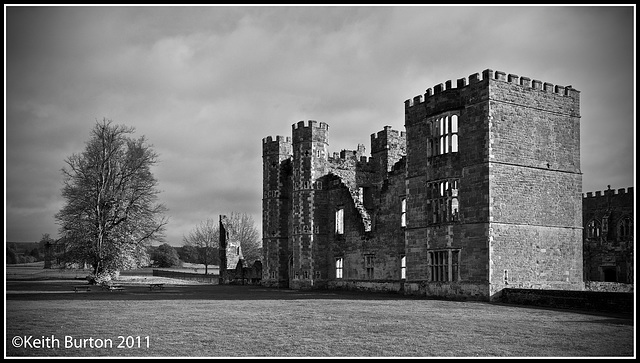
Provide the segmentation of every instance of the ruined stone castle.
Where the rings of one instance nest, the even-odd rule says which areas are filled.
[[[437,85],[424,94],[405,101],[405,132],[386,127],[371,136],[370,156],[363,145],[334,154],[329,151],[329,124],[322,122],[302,121],[292,124],[292,136],[267,137],[263,139],[263,285],[293,288],[336,288],[393,291],[435,297],[495,300],[505,287],[580,290],[583,286],[582,175],[580,169],[580,92],[569,86],[565,87],[488,69],[479,74]]]
[[[614,282],[628,284],[634,284],[634,254],[635,244],[633,223],[634,219],[634,187],[625,188],[614,190],[610,188],[604,191],[588,192],[583,197],[583,223],[584,281],[591,281]]]

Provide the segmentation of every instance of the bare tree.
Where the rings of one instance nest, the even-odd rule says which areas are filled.
[[[136,129],[122,125],[113,125],[111,120],[104,119],[95,125],[85,149],[81,154],[74,154],[66,160],[67,167],[62,169],[64,180],[62,195],[66,200],[66,205],[55,215],[72,256],[92,264],[95,280],[105,279],[123,269],[132,267],[140,261],[150,241],[161,241],[167,220],[164,216],[166,209],[163,204],[156,203],[159,192],[156,180],[151,171],[151,167],[157,163],[157,155],[147,143],[144,136],[136,139],[129,137]]]
[[[200,263],[205,264],[205,274],[208,274],[208,265],[216,263],[219,259],[217,253],[219,246],[219,227],[218,222],[211,219],[206,219],[198,224],[189,234],[183,237],[184,246],[192,246],[197,249]]]
[[[252,217],[246,213],[232,212],[227,218],[229,225],[229,239],[240,242],[244,259],[248,262],[251,263],[261,258],[261,242],[259,232]],[[183,237],[184,246],[193,246],[199,249],[200,263],[205,264],[205,273],[207,273],[207,264],[219,264],[219,257],[218,253],[220,244],[219,227],[219,221],[212,219],[208,219],[199,223],[188,235]]]

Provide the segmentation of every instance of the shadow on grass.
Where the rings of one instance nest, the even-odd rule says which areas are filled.
[[[444,300],[421,296],[409,295],[393,292],[373,292],[365,291],[316,289],[310,290],[296,290],[281,288],[273,288],[254,285],[215,285],[201,284],[193,285],[167,284],[163,290],[151,290],[148,284],[123,284],[124,289],[119,291],[110,291],[95,285],[88,285],[85,281],[58,279],[60,280],[27,280],[7,280],[5,288],[6,294],[6,300],[27,300],[31,301],[54,300],[90,301],[101,300],[129,300],[133,301],[168,300],[321,300],[325,299],[342,300]],[[633,315],[611,313],[595,311],[571,310],[577,313],[601,316],[605,319],[587,322],[594,323],[625,325],[634,325]],[[506,304],[498,302],[470,301],[458,301],[461,302],[500,305],[526,309],[533,309],[563,311],[570,311],[570,309],[523,305]],[[75,291],[74,286],[90,286],[90,291]]]
[[[633,319],[629,318],[605,318],[607,319],[593,320],[589,320],[581,321],[579,322],[586,323],[606,324],[621,325],[626,325],[631,326],[635,325]]]
[[[418,299],[427,299],[423,297],[410,296],[389,292],[380,292],[376,293],[361,291],[337,290],[295,290],[279,288],[272,288],[254,285],[177,285],[167,284],[163,290],[151,290],[148,284],[123,284],[124,289],[120,291],[109,291],[98,286],[87,285],[85,281],[63,280],[47,280],[43,281],[25,280],[12,280],[6,282],[6,300],[191,300],[290,300],[313,299],[385,300]],[[91,291],[83,291],[75,292],[74,286],[89,286]]]

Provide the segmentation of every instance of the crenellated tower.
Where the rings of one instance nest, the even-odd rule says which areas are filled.
[[[407,264],[415,267],[408,270],[409,279],[422,279],[426,277],[435,282],[451,282],[452,290],[495,299],[504,287],[579,289],[582,283],[581,202],[582,179],[580,168],[580,93],[570,86],[566,87],[488,69],[479,74],[437,85],[425,93],[405,102],[405,124],[407,135],[407,187],[408,195]],[[446,269],[435,268],[446,264]]]
[[[292,125],[292,149],[293,153],[292,164],[291,227],[289,271],[294,275],[289,277],[291,288],[300,288],[311,287],[316,276],[316,260],[319,256],[317,252],[321,244],[318,220],[323,213],[321,199],[319,195],[322,191],[316,180],[325,175],[327,170],[328,148],[328,127],[327,123],[310,120],[308,122],[302,121]]]
[[[263,267],[263,280],[265,285],[287,287],[288,283],[288,259],[290,254],[288,241],[290,234],[288,222],[291,208],[290,192],[291,180],[291,166],[292,144],[290,137],[277,136],[273,139],[270,135],[262,140],[263,156],[263,199],[262,204],[263,218],[263,251],[265,263]]]
[[[389,126],[385,126],[383,130],[373,134],[371,134],[371,162],[379,166],[378,173],[383,174],[392,170],[394,165],[406,154],[406,133],[403,131],[394,130]]]
[[[371,157],[367,159],[365,145],[328,156],[328,124],[315,121],[300,121],[292,125],[292,137],[263,138],[263,247],[264,259],[262,284],[296,289],[313,288],[369,289],[419,295],[494,300],[508,287],[574,290],[584,289],[582,258],[582,175],[580,169],[580,92],[572,88],[489,69],[464,78],[439,84],[405,103],[405,132],[394,130],[389,126],[371,136]],[[625,233],[632,228],[625,216],[616,226]],[[593,216],[594,221],[612,221],[610,214]]]

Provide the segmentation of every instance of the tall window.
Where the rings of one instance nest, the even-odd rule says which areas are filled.
[[[587,225],[587,237],[590,238],[599,238],[600,236],[600,224],[599,222],[595,220],[591,220]]]
[[[401,227],[406,227],[406,198],[403,197],[401,200]]]
[[[343,276],[343,258],[337,258],[335,259],[336,277],[337,279],[341,279]]]
[[[406,279],[406,257],[407,256],[403,255],[401,257],[401,279]]]
[[[432,122],[432,139],[428,141],[428,156],[434,156],[458,152],[458,120],[459,118],[457,114],[451,114],[447,115],[444,115],[437,118]]]
[[[428,252],[428,266],[430,274],[430,281],[459,281],[459,266],[460,250],[449,249],[451,250],[437,250]]]
[[[342,235],[344,232],[344,208],[341,207],[336,210],[335,218],[336,228],[336,234]]]
[[[619,221],[618,224],[618,237],[621,238],[626,238],[633,237],[633,223],[632,219],[628,217],[625,217]]]
[[[428,223],[432,224],[456,222],[459,221],[459,201],[458,197],[459,183],[459,179],[449,179],[441,181],[433,182],[427,184],[427,212],[428,214],[427,219]]]
[[[369,279],[373,279],[374,277],[374,255],[366,255],[365,258],[365,262],[366,278]]]

